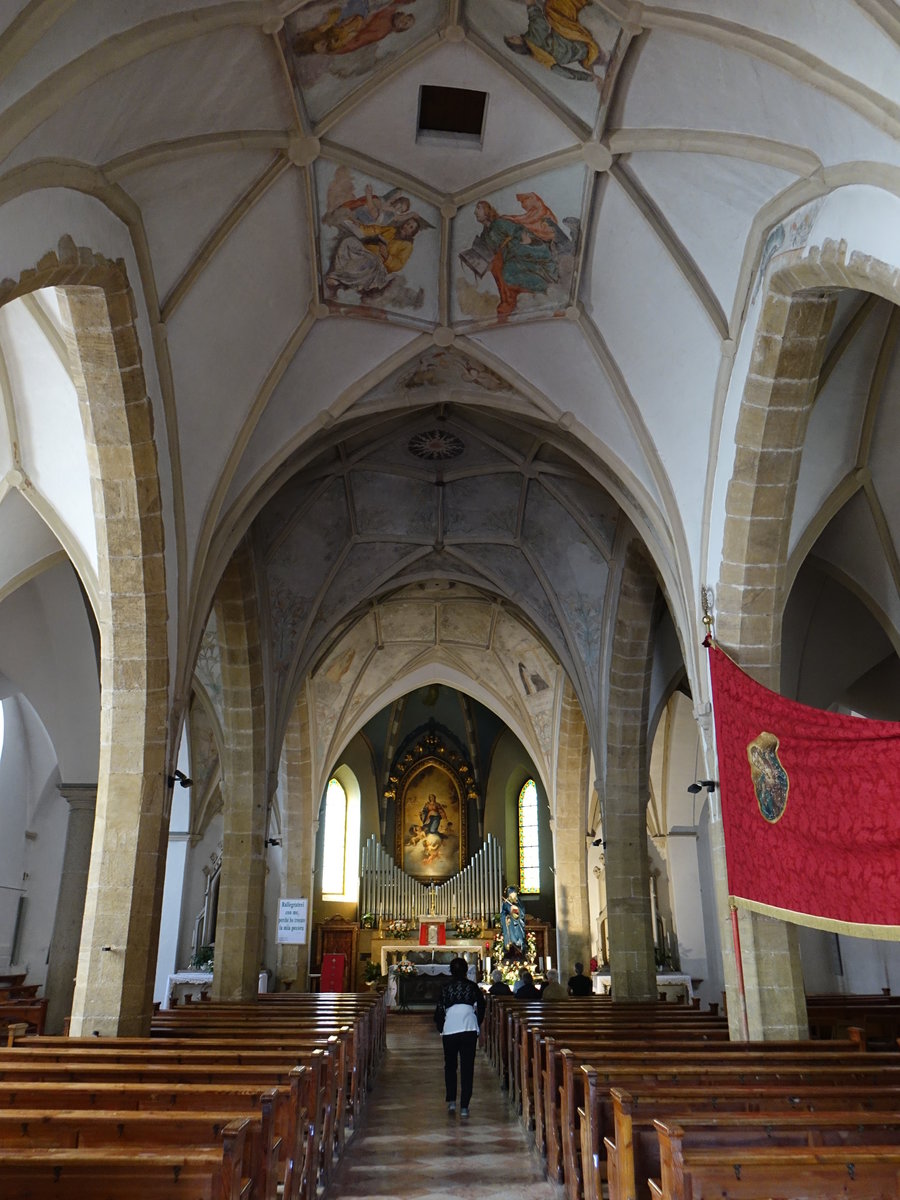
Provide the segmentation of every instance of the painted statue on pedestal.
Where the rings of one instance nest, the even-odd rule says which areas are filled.
[[[525,913],[519,901],[516,889],[508,886],[501,906],[500,917],[504,947],[507,951],[514,946],[519,952],[524,953],[526,941],[525,924]]]

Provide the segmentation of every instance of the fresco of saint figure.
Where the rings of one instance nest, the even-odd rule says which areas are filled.
[[[338,300],[342,292],[356,293],[360,304],[414,308],[422,307],[424,290],[408,288],[402,272],[413,255],[415,239],[422,230],[433,228],[433,224],[411,208],[410,198],[396,189],[378,195],[370,182],[360,192],[347,168],[338,167],[327,191],[326,210],[321,224],[336,231],[324,251],[323,293],[327,300]]]
[[[348,0],[343,4],[335,5],[321,22],[296,34],[291,44],[294,54],[299,56],[308,55],[349,54],[382,41],[390,34],[405,32],[415,24],[415,15],[400,10],[401,5],[407,8],[415,0],[390,0],[380,8],[370,0]]]
[[[523,33],[506,36],[503,40],[509,49],[517,54],[533,58],[538,64],[568,79],[589,82],[601,82],[608,62],[608,56],[579,18],[582,10],[589,6],[591,0],[541,0],[527,5],[527,28]]]
[[[522,211],[515,214],[500,214],[487,199],[478,200],[473,214],[482,228],[470,247],[460,253],[460,262],[479,278],[489,271],[498,291],[497,316],[502,319],[516,311],[520,294],[542,295],[560,281],[560,260],[562,255],[574,255],[577,237],[570,235],[536,192],[525,192],[515,195]],[[580,222],[570,217],[564,224],[577,228]]]

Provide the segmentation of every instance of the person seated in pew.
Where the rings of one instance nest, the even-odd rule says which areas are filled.
[[[522,968],[519,973],[519,982],[514,989],[513,994],[521,999],[540,999],[540,993],[534,983],[532,975],[526,968]]]
[[[492,984],[488,990],[489,994],[494,995],[512,995],[510,987],[503,979],[501,971],[495,968],[491,973]]]
[[[546,973],[546,982],[541,990],[541,999],[550,1001],[565,999],[568,994],[566,989],[559,981],[559,974],[557,970],[553,969],[548,969]]]
[[[575,975],[571,976],[568,982],[567,988],[569,996],[587,996],[592,994],[593,987],[591,978],[584,975],[584,967],[582,962],[576,962],[574,966]]]

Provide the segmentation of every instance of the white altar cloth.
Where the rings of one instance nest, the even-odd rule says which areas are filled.
[[[484,944],[482,940],[467,940],[448,938],[446,946],[422,946],[416,941],[409,940],[380,943],[380,966],[382,975],[388,975],[388,955],[399,953],[399,957],[405,957],[414,952],[434,953],[446,956],[446,960],[442,965],[446,968],[451,958],[464,953],[484,954]],[[417,966],[431,965],[433,964],[417,964]]]
[[[669,987],[673,988],[678,987],[683,988],[686,1001],[689,1005],[693,999],[692,981],[690,975],[669,972],[656,974],[658,990],[662,991]],[[593,988],[594,994],[607,995],[611,990],[611,975],[608,971],[592,973]]]
[[[170,974],[167,978],[165,993],[161,1005],[161,1009],[169,1009],[173,1007],[172,1002],[173,998],[177,1001],[180,997],[183,990],[192,986],[202,991],[210,986],[213,980],[213,972],[185,971]],[[258,988],[259,993],[264,993],[268,991],[268,973],[263,971],[259,973]]]

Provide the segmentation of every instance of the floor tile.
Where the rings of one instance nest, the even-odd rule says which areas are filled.
[[[366,1107],[362,1126],[348,1146],[329,1189],[329,1196],[337,1200],[504,1200],[560,1200],[563,1190],[546,1179],[542,1162],[527,1139],[520,1121],[510,1110],[507,1099],[485,1055],[480,1050],[476,1062],[474,1091],[468,1119],[448,1113],[444,1096],[442,1046],[429,1014],[390,1014],[388,1021],[388,1048]]]

